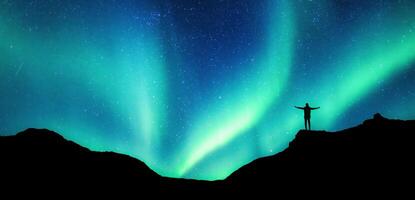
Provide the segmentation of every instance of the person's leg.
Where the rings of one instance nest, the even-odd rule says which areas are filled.
[[[307,119],[308,123],[308,127],[310,131],[311,129],[311,122],[310,118]]]
[[[307,129],[307,120],[308,119],[304,118],[305,128],[306,131]]]

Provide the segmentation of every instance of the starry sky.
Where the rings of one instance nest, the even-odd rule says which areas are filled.
[[[124,153],[140,159],[163,176],[210,180],[223,179],[238,168],[255,159],[282,151],[304,125],[302,111],[294,108],[309,103],[313,107],[322,107],[312,112],[312,129],[334,131],[357,125],[378,111],[388,118],[415,119],[415,0],[385,0],[371,1],[349,0],[277,0],[273,1],[243,0],[234,1],[228,0],[90,0],[0,0],[0,135],[10,135],[30,127],[45,128],[58,132],[65,137],[93,150]]]

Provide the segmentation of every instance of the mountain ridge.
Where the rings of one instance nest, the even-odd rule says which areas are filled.
[[[27,129],[12,136],[0,136],[0,176],[3,181],[8,182],[24,183],[32,187],[36,187],[39,180],[45,181],[47,186],[52,187],[59,185],[70,185],[75,190],[82,190],[86,188],[109,188],[107,192],[120,190],[133,193],[138,190],[145,193],[156,193],[167,194],[172,193],[199,192],[204,194],[227,193],[256,193],[260,191],[272,191],[279,187],[281,194],[293,188],[298,188],[314,190],[321,186],[336,191],[344,192],[343,188],[364,189],[366,184],[380,188],[391,187],[402,179],[412,181],[414,165],[412,164],[414,148],[413,141],[415,130],[415,120],[406,121],[387,119],[376,113],[373,118],[365,121],[358,126],[336,132],[300,130],[285,150],[274,155],[259,158],[241,167],[225,179],[216,181],[206,181],[163,177],[153,171],[143,162],[130,156],[111,152],[95,152],[66,139],[57,133],[46,129]]]
[[[369,187],[374,187],[378,189],[388,191],[392,189],[407,189],[407,185],[402,184],[406,181],[412,181],[414,177],[413,151],[415,153],[415,145],[413,145],[415,129],[415,120],[392,120],[384,118],[379,114],[375,114],[373,119],[366,120],[358,126],[335,132],[301,130],[291,142],[287,148],[281,152],[270,156],[259,158],[235,171],[225,180],[231,183],[231,187],[239,191],[260,191],[265,188],[269,189],[275,187],[288,188],[292,187],[319,191],[321,186],[330,191],[336,191],[345,193],[347,189],[355,192],[365,190],[369,191]],[[263,180],[279,180],[279,183],[270,184]]]

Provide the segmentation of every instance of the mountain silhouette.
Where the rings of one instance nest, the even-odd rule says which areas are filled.
[[[221,184],[216,181],[205,181],[169,178],[161,176],[154,172],[144,163],[132,157],[125,155],[112,152],[100,152],[92,151],[73,142],[66,139],[57,133],[46,129],[36,129],[30,128],[13,136],[0,136],[0,183],[6,184],[9,189],[19,188],[22,190],[32,190],[41,191],[45,188],[67,193],[68,192],[75,192],[79,194],[88,193],[111,194],[160,194],[165,194],[191,191],[195,192],[200,191],[221,191],[219,187]]]
[[[366,193],[380,194],[393,191],[396,195],[412,193],[413,189],[410,184],[414,179],[414,146],[415,121],[389,120],[379,114],[375,114],[373,118],[365,121],[361,125],[337,132],[313,131],[299,131],[287,149],[275,155],[258,159],[242,167],[229,176],[226,180],[234,191],[256,192],[261,191],[289,192],[293,189],[299,189],[303,192],[320,193],[353,194]]]
[[[415,121],[389,120],[376,113],[373,119],[365,120],[362,125],[336,132],[314,131],[300,130],[294,139],[285,150],[272,156],[260,158],[240,168],[224,180],[212,181],[205,181],[181,179],[163,177],[154,172],[142,162],[129,156],[112,152],[100,152],[92,151],[73,142],[67,140],[57,133],[44,129],[28,129],[13,136],[0,136],[0,181],[10,188],[25,190],[34,188],[39,191],[45,188],[67,193],[73,191],[93,191],[98,192],[102,195],[114,193],[125,194],[159,194],[182,193],[215,194],[219,193],[238,194],[250,193],[255,194],[304,194],[304,192],[322,194],[333,192],[340,194],[355,194],[361,192],[378,194],[388,191],[392,191],[403,194],[412,190],[414,170],[414,147]]]
[[[154,172],[142,162],[129,156],[110,152],[94,152],[75,143],[67,140],[57,133],[44,129],[28,129],[13,136],[0,137],[0,160],[1,164],[0,179],[24,188],[43,187],[47,188],[60,186],[64,187],[69,186],[69,190],[86,190],[92,186],[102,188],[123,185],[128,182],[137,183],[136,179],[140,181],[137,186],[147,189],[151,189],[158,188],[159,180],[160,176]]]

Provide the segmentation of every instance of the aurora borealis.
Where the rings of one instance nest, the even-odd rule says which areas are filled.
[[[91,0],[55,0],[0,0],[0,133],[7,135],[32,127],[53,130],[74,141],[93,150],[118,152],[137,157],[163,176],[211,180],[222,179],[243,165],[259,157],[274,154],[284,149],[303,125],[302,112],[292,106],[304,106],[305,102],[322,107],[312,113],[311,125],[312,129],[337,130],[353,126],[379,112],[388,118],[415,119],[415,2],[410,0],[389,0],[369,1],[347,0],[284,0],[268,1],[246,0],[151,0],[133,1]]]

